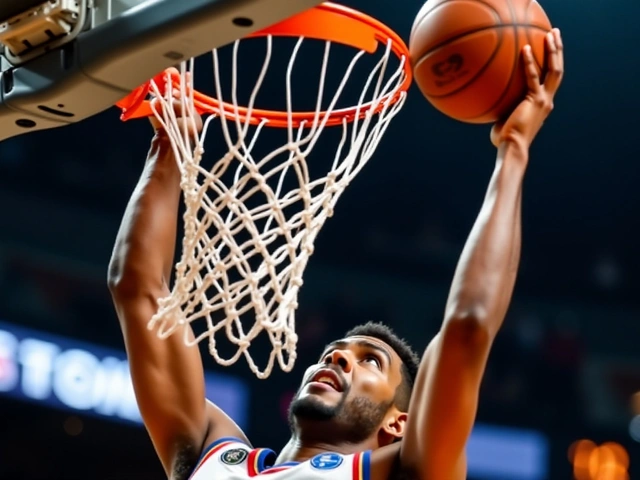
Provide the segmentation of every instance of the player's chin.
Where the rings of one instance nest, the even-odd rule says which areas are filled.
[[[324,396],[305,392],[301,392],[293,401],[290,407],[290,415],[300,420],[324,421],[334,419],[340,407],[340,398],[334,399]]]
[[[305,403],[324,405],[328,407],[334,407],[340,404],[343,398],[344,392],[340,392],[333,389],[323,388],[319,388],[310,383],[302,389],[297,396],[296,400]]]

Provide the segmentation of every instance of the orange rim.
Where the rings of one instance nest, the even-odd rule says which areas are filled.
[[[386,48],[387,42],[391,42],[391,51],[399,58],[404,60],[404,80],[398,90],[383,97],[379,102],[376,113],[382,110],[389,100],[392,105],[400,100],[401,93],[409,90],[412,80],[412,69],[410,64],[408,47],[399,35],[381,22],[361,12],[330,2],[325,2],[320,5],[253,34],[247,38],[264,37],[270,35],[277,37],[302,37],[339,43],[373,54],[382,43]],[[296,127],[313,122],[315,118],[322,118],[327,112],[320,112],[319,117],[316,111],[296,112],[252,109],[249,117],[249,109],[219,101],[195,90],[194,97],[196,110],[201,114],[212,113],[224,115],[228,120],[237,120],[257,125],[268,119],[268,126],[286,128],[290,126]],[[135,90],[115,105],[122,110],[121,120],[125,121],[154,115],[150,102],[146,100],[151,90],[151,82],[161,85],[165,83],[167,74],[170,75],[173,88],[180,89],[180,73],[175,69],[168,69]],[[331,112],[326,123],[327,126],[339,125],[345,121],[352,122],[357,118],[364,118],[374,103],[370,102],[361,106],[335,110]]]

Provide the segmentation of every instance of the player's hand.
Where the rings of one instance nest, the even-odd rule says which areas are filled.
[[[182,111],[184,110],[179,91],[174,89],[172,93],[173,97],[172,108],[179,125],[182,125],[184,120],[187,119],[187,127],[192,137],[194,137],[203,130],[203,122],[201,116],[194,110],[190,116],[188,112]],[[164,133],[164,127],[161,121],[154,115],[149,117],[150,122],[156,133]],[[157,98],[153,98],[151,101],[151,106],[163,115],[163,102]],[[187,72],[187,89],[190,88],[191,80],[191,76],[190,72]]]
[[[491,130],[491,140],[494,146],[498,147],[506,142],[514,142],[523,148],[528,149],[546,119],[553,109],[554,103],[554,97],[561,84],[564,72],[563,43],[559,29],[554,29],[545,37],[546,55],[546,74],[543,83],[541,81],[531,49],[529,45],[525,46],[523,50],[524,67],[526,74],[528,89],[525,99],[520,103],[505,121],[497,123]]]

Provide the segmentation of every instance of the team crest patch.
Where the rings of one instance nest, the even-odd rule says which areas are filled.
[[[341,455],[334,453],[325,453],[313,457],[310,461],[311,466],[317,469],[322,470],[329,470],[334,469],[341,465],[343,461],[343,457]]]
[[[248,455],[248,451],[244,449],[240,448],[237,448],[228,450],[221,455],[221,459],[222,463],[229,465],[237,465],[241,463],[246,459]]]

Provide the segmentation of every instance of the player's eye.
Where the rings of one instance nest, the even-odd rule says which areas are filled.
[[[375,366],[380,369],[381,367],[381,363],[377,357],[373,355],[368,355],[364,357],[362,361],[364,362],[373,364]]]
[[[327,363],[327,357],[333,352],[331,351],[327,351],[321,355],[319,360],[318,363]]]

